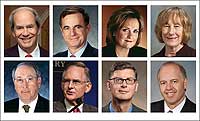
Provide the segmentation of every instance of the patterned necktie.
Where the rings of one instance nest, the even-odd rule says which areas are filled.
[[[24,57],[34,57],[30,54],[28,54]]]
[[[29,111],[30,106],[28,105],[23,105],[23,107],[26,113],[30,112]]]
[[[78,108],[77,108],[73,110],[73,113],[80,113],[80,109]]]
[[[72,54],[70,57],[76,57],[76,56]]]

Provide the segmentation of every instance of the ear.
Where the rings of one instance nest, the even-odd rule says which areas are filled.
[[[15,37],[16,37],[14,30],[12,32],[12,36]]]
[[[109,80],[106,81],[106,86],[109,91],[110,91],[110,87],[111,85]]]
[[[38,88],[42,87],[41,86],[42,81],[41,77],[38,77],[37,84],[38,84]]]
[[[88,93],[92,88],[92,83],[91,82],[87,82],[86,87],[85,93]]]
[[[184,89],[186,90],[187,89],[188,81],[185,77],[184,82]]]
[[[87,32],[90,32],[91,30],[91,25],[89,24],[85,27],[87,28]]]
[[[139,86],[138,82],[136,82],[135,87],[135,92],[139,91],[138,90],[138,86]]]

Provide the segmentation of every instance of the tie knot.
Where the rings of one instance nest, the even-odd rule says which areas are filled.
[[[28,105],[23,105],[23,107],[26,113],[30,112],[29,111],[30,106]]]
[[[32,55],[30,54],[28,54],[24,57],[32,57]]]
[[[173,111],[171,110],[169,110],[168,113],[173,113]]]
[[[76,56],[72,54],[70,57],[76,57]]]
[[[73,113],[80,113],[80,109],[78,108],[77,108],[73,110]]]

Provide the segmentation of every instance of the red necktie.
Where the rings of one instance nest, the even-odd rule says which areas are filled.
[[[80,109],[78,108],[77,108],[73,110],[73,113],[80,113]]]
[[[30,54],[28,54],[24,57],[34,57]]]
[[[76,56],[72,54],[70,57],[76,57]]]

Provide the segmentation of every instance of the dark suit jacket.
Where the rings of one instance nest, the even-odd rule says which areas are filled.
[[[64,101],[65,100],[61,101],[55,101],[53,104],[53,112],[66,112],[66,107]],[[85,104],[84,102],[83,107],[83,112],[98,112],[98,109],[95,107],[91,105]]]
[[[19,57],[18,45],[16,45],[12,47],[4,50],[4,56],[7,57]],[[48,51],[39,46],[40,52],[40,56],[43,57],[48,57],[49,55]]]
[[[129,52],[128,57],[147,57],[147,50],[141,47],[135,46],[131,48],[130,48]],[[109,45],[107,46],[102,48],[102,57],[117,57],[117,55],[115,51],[115,45]]]
[[[186,97],[186,101],[181,111],[182,112],[196,112],[196,104],[192,102],[187,98]],[[151,103],[151,112],[164,112],[164,100],[162,100],[155,102]]]
[[[83,57],[98,57],[98,50],[95,48],[94,48],[88,43],[82,55],[80,56]],[[60,52],[54,55],[54,57],[68,57],[68,50],[67,50],[63,52]]]
[[[49,100],[46,99],[39,95],[38,94],[38,99],[34,112],[49,112]],[[4,103],[4,112],[18,112],[19,104],[19,98],[17,98],[12,100],[11,100]]]
[[[132,105],[134,110],[131,112],[147,112],[142,109],[138,107],[133,104]],[[102,112],[110,112],[109,107],[110,103],[107,104],[107,105],[102,108]]]
[[[186,44],[184,44],[184,46],[176,53],[176,57],[196,57],[196,50],[190,47]],[[152,57],[165,57],[165,47],[163,47],[161,51],[153,55]]]

